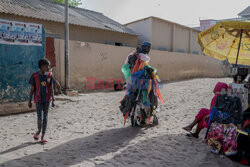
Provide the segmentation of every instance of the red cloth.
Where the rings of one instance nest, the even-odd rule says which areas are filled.
[[[199,120],[198,125],[199,128],[202,129],[207,128],[208,127],[208,123],[205,121],[205,117],[209,115],[210,114],[210,110],[205,108],[202,108],[198,113],[195,118],[198,120]]]

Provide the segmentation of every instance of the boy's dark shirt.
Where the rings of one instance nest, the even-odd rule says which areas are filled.
[[[38,74],[39,72],[40,85],[40,89],[41,103],[47,102],[46,101],[46,94],[47,84],[46,86],[47,82],[47,74],[46,72],[43,76],[39,71]],[[37,86],[35,80],[35,79],[32,75],[29,82],[29,84],[30,84],[34,86],[35,87]],[[54,81],[53,78],[54,77],[51,77],[50,82],[49,84],[52,85]],[[36,92],[35,95],[36,97]]]

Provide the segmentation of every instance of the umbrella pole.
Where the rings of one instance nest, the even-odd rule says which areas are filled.
[[[237,55],[236,62],[236,67],[238,63],[238,59],[240,48],[242,37],[243,29],[241,29],[240,34],[240,41],[239,42]]]

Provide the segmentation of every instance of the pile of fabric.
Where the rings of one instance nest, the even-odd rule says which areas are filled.
[[[216,103],[215,107],[212,108],[210,115],[210,119],[208,127],[207,140],[209,147],[210,145],[210,150],[215,153],[221,153],[229,156],[237,153],[237,125],[241,123],[241,116],[242,112],[241,103],[240,99],[237,97],[233,97],[225,95],[222,95],[217,97]]]
[[[213,107],[211,111],[210,116],[206,138],[207,143],[211,152],[225,155],[246,165],[250,165],[250,113],[249,109],[243,112],[242,107],[241,98],[234,96],[229,96],[225,94],[217,97],[215,107]]]
[[[132,127],[139,125],[141,126],[151,124],[158,125],[158,119],[156,115],[158,104],[158,98],[163,104],[163,100],[159,90],[160,86],[160,80],[157,74],[157,71],[149,65],[150,58],[148,55],[151,45],[149,42],[143,42],[141,48],[139,47],[132,53],[128,57],[126,61],[124,66],[122,67],[122,71],[125,77],[126,81],[126,89],[125,96],[121,102],[120,109],[124,117],[124,126],[127,118],[130,117],[131,121]]]

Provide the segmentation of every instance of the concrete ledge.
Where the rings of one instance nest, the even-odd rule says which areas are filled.
[[[35,105],[33,102],[32,107],[33,108],[29,108],[28,106],[28,102],[17,102],[13,103],[4,103],[0,104],[0,116],[2,116],[14,114],[18,114],[22,113],[31,112],[37,110],[35,109]]]
[[[55,100],[56,102],[63,101],[73,101],[71,97],[66,95],[57,95],[56,97],[55,95]]]
[[[13,102],[11,103],[0,103],[0,116],[4,116],[14,114],[19,114],[23,113],[32,112],[36,111],[35,103],[32,102],[32,108],[29,108],[28,106],[28,102]],[[57,96],[55,96],[56,104],[57,105],[60,100],[62,102],[67,101],[73,101],[69,96],[61,95]],[[72,95],[78,94],[78,92],[73,92]]]
[[[78,96],[78,91],[74,90],[66,90],[65,94],[68,96],[72,96],[70,97],[74,96]]]

